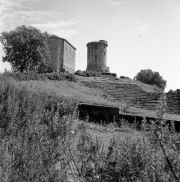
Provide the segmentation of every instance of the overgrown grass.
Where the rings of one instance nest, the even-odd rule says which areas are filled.
[[[137,136],[133,138],[127,134],[124,139],[116,137],[112,138],[111,142],[109,143],[108,147],[104,147],[104,146],[97,137],[95,140],[89,133],[87,133],[84,123],[81,127],[81,134],[78,142],[76,151],[74,157],[74,162],[76,167],[74,169],[74,174],[76,174],[76,180],[90,182],[107,182],[112,181],[117,182],[121,181],[130,182],[142,182],[146,181],[151,182],[169,182],[180,181],[180,152],[179,143],[180,135],[174,132],[174,129],[169,130],[166,126],[165,128],[161,127],[161,131],[159,131],[159,135],[161,132],[161,138],[157,138],[156,131],[157,133],[157,128],[154,124],[149,132],[149,136]],[[148,128],[149,131],[149,125]]]
[[[1,75],[0,80],[0,181],[5,182],[66,182],[70,181],[93,182],[145,182],[169,182],[180,181],[180,135],[174,131],[174,128],[164,127],[163,118],[160,118],[156,123],[148,124],[144,121],[142,128],[147,135],[141,136],[131,137],[127,134],[124,139],[114,136],[109,144],[105,147],[103,143],[97,138],[92,137],[87,131],[85,122],[81,123],[75,129],[73,123],[76,118],[76,103],[72,100],[68,100],[61,97],[57,97],[39,92],[30,92],[25,88],[18,88],[5,76]],[[124,122],[121,126],[130,132],[137,127],[131,126]],[[74,143],[75,137],[77,141]]]
[[[66,172],[69,161],[69,155],[66,149],[70,144],[72,135],[70,133],[76,105],[72,101],[62,100],[65,98],[53,98],[52,96],[44,95],[40,93],[31,93],[26,90],[26,88],[21,88],[17,89],[12,83],[5,79],[1,78],[0,83],[0,182],[7,182],[14,181],[12,182],[39,181],[47,182],[54,181],[67,181],[67,177]],[[61,168],[56,168],[56,163],[60,163]]]

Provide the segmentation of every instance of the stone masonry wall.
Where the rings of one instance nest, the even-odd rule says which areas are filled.
[[[74,73],[75,71],[75,56],[76,50],[65,41],[64,42],[64,54],[63,69],[64,69],[70,73]]]
[[[119,120],[119,108],[108,106],[104,106],[84,104],[80,104],[78,107],[79,114],[79,118],[84,120],[85,118],[86,120],[88,116],[88,121],[98,122],[102,121],[103,122],[109,123],[112,122],[118,122]]]
[[[61,71],[63,63],[63,40],[61,39],[54,38],[50,38],[49,42],[49,46],[51,54],[51,58],[53,70],[56,72],[57,71]]]

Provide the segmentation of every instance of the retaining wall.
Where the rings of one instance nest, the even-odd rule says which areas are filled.
[[[88,121],[92,121],[95,122],[100,123],[101,121],[107,123],[114,122],[118,122],[119,120],[119,108],[109,106],[95,105],[84,104],[80,104],[78,107],[79,114],[79,118],[84,120],[88,118]]]

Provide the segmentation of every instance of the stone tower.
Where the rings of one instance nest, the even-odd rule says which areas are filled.
[[[87,45],[87,68],[86,70],[101,72],[109,72],[109,67],[106,66],[107,56],[107,50],[108,42],[104,40],[100,40],[99,42],[89,42]]]

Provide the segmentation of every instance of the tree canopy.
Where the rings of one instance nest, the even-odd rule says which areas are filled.
[[[152,85],[155,85],[163,90],[164,90],[166,86],[166,81],[162,78],[164,77],[160,76],[159,72],[153,71],[150,69],[146,69],[148,70],[140,70],[134,78],[136,80],[138,80],[144,83]]]
[[[26,72],[30,71],[47,72],[51,69],[51,64],[49,51],[48,42],[48,35],[45,31],[45,33],[41,33],[41,31],[31,26],[27,27],[24,25],[20,26],[18,26],[15,30],[2,32],[0,38],[0,42],[2,43],[4,52],[5,52],[5,56],[3,57],[3,61],[5,62],[9,62],[15,72]]]

